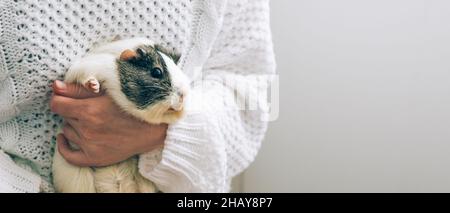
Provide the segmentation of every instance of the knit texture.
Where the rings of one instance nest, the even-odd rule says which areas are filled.
[[[256,83],[245,76],[251,75],[272,74],[275,68],[269,24],[269,13],[268,0],[176,0],[109,1],[95,0],[52,1],[42,0],[0,0],[0,148],[16,160],[17,170],[0,168],[0,174],[5,171],[30,183],[36,183],[34,175],[26,175],[22,170],[32,171],[42,177],[41,190],[51,191],[51,163],[56,134],[62,119],[51,113],[48,104],[51,94],[50,83],[57,79],[62,79],[72,62],[84,56],[91,48],[110,41],[118,36],[125,38],[145,36],[181,54],[180,66],[191,78],[194,88],[187,100],[187,115],[179,122],[170,126],[163,151],[140,155],[139,167],[142,174],[153,181],[163,192],[228,192],[231,178],[246,168],[256,155],[268,124],[260,119],[267,113],[261,110],[233,110],[223,107],[223,102],[233,102],[242,90],[238,87],[233,88],[223,84],[225,78],[240,79],[242,83],[251,87],[250,91],[257,92]],[[3,188],[20,188],[16,191],[35,191],[37,187],[32,184],[19,187],[13,182],[4,181],[0,185],[11,184]],[[195,82],[203,82],[199,87]]]

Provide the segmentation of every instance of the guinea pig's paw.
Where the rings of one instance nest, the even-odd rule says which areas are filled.
[[[95,78],[93,77],[89,77],[88,79],[84,81],[84,84],[85,88],[95,93],[99,93],[100,91],[100,85],[99,81]]]

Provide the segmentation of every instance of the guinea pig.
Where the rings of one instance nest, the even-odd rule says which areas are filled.
[[[119,40],[97,47],[71,66],[65,76],[65,82],[80,84],[95,93],[105,91],[123,111],[141,120],[152,124],[173,123],[182,117],[184,110],[184,101],[189,89],[189,81],[187,77],[177,65],[180,56],[169,51],[145,38],[133,38],[131,39]],[[88,192],[92,193],[109,192],[153,192],[157,190],[153,183],[140,175],[137,165],[138,160],[136,156],[120,163],[105,167],[78,167],[70,164],[63,159],[59,152],[55,151],[53,162],[53,182],[57,192]],[[78,148],[72,143],[73,148]],[[153,152],[160,152],[160,149]]]

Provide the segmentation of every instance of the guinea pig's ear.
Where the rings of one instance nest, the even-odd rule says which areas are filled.
[[[136,58],[137,56],[137,52],[129,49],[128,49],[124,51],[123,51],[120,56],[120,60],[124,61],[128,61]]]
[[[174,64],[178,64],[179,60],[181,57],[181,55],[177,53],[176,53],[173,51],[168,50],[162,46],[158,44],[154,45],[155,50],[156,50],[163,53],[171,58],[172,58],[172,60],[176,63]]]
[[[144,49],[140,48],[138,48],[137,47],[136,52],[139,58],[140,57],[144,57],[147,53]]]

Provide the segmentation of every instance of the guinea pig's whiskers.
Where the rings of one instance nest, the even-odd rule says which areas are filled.
[[[155,96],[155,99],[162,99],[167,96],[169,95],[167,94],[162,94],[158,96]]]
[[[143,86],[143,88],[148,88],[163,89],[167,89],[171,88],[166,86],[152,85],[145,85],[147,86]]]

